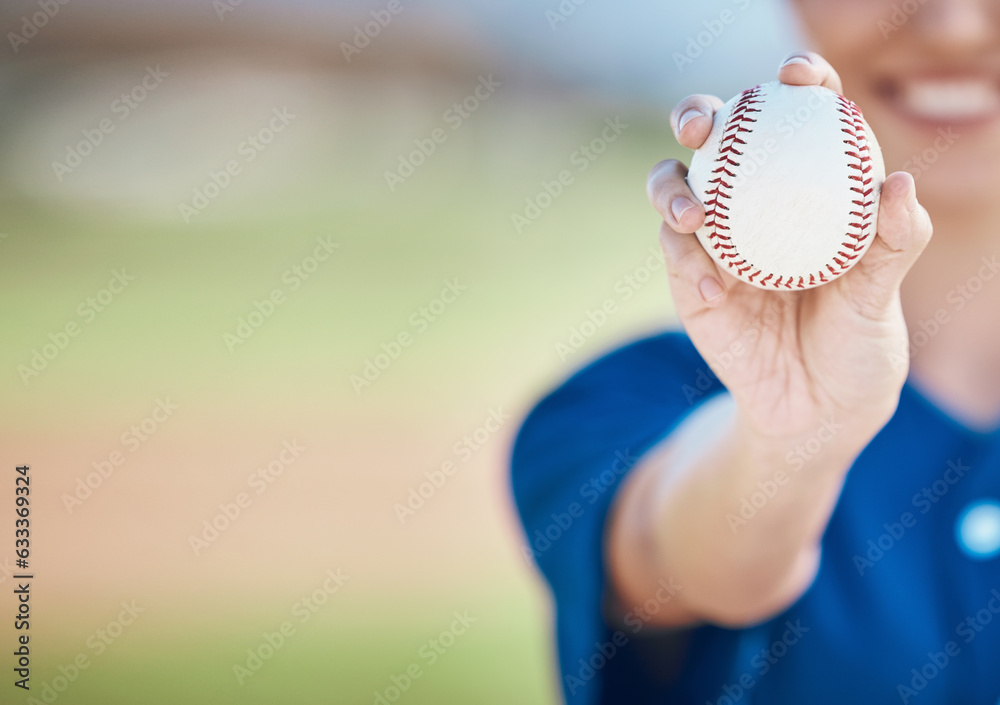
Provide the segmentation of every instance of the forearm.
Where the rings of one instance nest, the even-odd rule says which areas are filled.
[[[608,538],[608,563],[619,598],[627,605],[644,602],[660,579],[672,578],[683,587],[671,609],[662,613],[663,624],[674,624],[702,620],[734,625],[752,623],[777,612],[793,602],[811,583],[818,565],[819,543],[852,461],[878,428],[866,429],[827,418],[812,434],[794,438],[764,438],[747,427],[731,403],[700,410],[664,444],[647,456],[624,485],[614,508]]]

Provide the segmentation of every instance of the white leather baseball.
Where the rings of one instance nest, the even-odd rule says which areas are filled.
[[[698,240],[723,270],[759,288],[789,290],[812,288],[836,279],[856,264],[875,238],[879,193],[886,174],[879,145],[856,105],[833,91],[817,86],[801,87],[772,82],[753,87],[729,100],[715,115],[712,131],[702,147],[694,153],[687,179],[690,187],[706,208],[706,222],[697,232]]]

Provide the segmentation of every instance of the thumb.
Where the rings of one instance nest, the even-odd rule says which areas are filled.
[[[869,312],[883,311],[897,300],[899,288],[905,276],[931,239],[932,225],[927,212],[917,201],[914,178],[907,172],[894,172],[885,179],[882,186],[875,238],[869,249],[853,269],[840,279],[848,287],[855,303]]]

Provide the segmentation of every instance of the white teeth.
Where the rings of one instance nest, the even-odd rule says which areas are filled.
[[[914,80],[906,82],[903,86],[902,97],[903,103],[910,112],[924,119],[941,121],[954,120],[969,120],[987,117],[1000,109],[1000,91],[995,83],[980,79],[950,80]]]

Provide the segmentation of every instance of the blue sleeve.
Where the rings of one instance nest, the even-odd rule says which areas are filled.
[[[684,334],[669,333],[630,344],[584,368],[536,406],[519,431],[512,454],[512,488],[527,540],[522,552],[537,563],[552,591],[555,603],[556,635],[561,681],[567,704],[590,705],[607,701],[603,694],[610,684],[635,669],[633,649],[617,643],[602,616],[605,583],[603,539],[608,508],[617,488],[637,459],[671,432],[699,404],[724,389]],[[632,691],[630,702],[644,702],[637,689]],[[633,688],[641,688],[640,679],[630,681]]]

